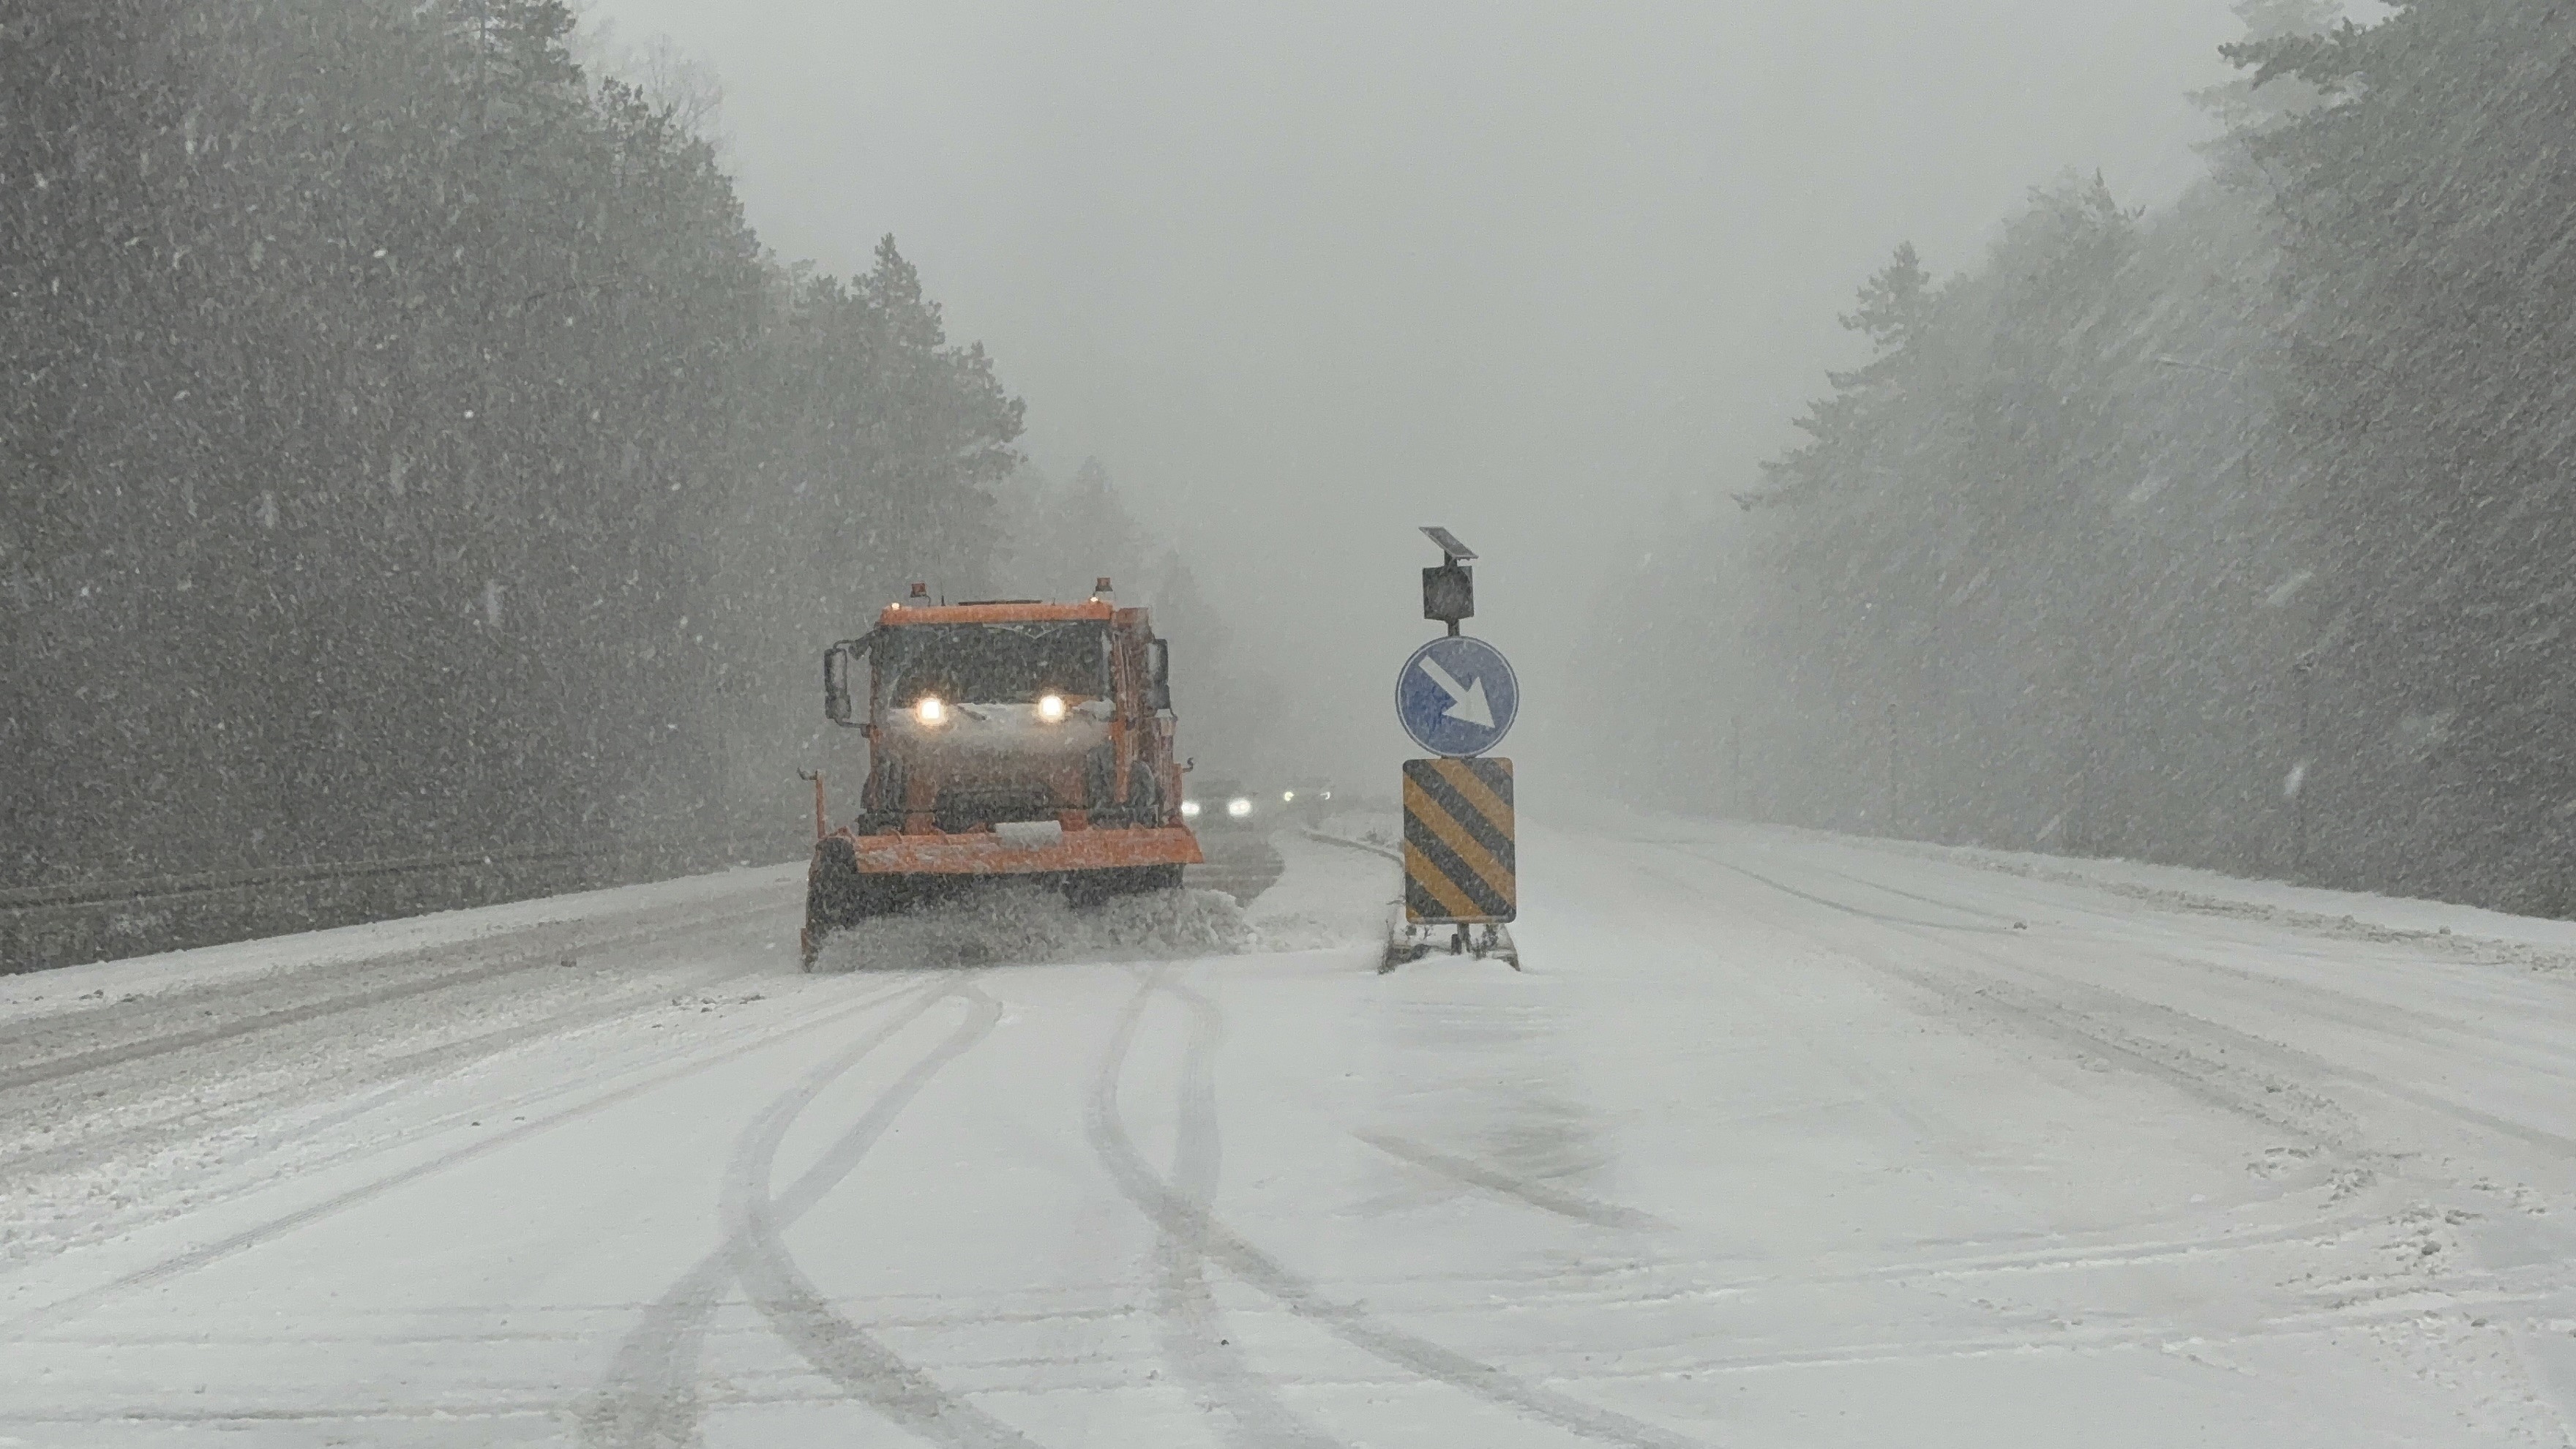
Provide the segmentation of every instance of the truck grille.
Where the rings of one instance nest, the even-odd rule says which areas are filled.
[[[1055,820],[1060,807],[1043,787],[951,787],[943,790],[936,805],[935,824],[944,832],[957,832],[1005,822]]]

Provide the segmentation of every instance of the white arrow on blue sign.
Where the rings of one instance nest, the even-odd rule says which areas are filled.
[[[1449,757],[1472,757],[1493,749],[1509,731],[1518,711],[1518,685],[1512,667],[1499,651],[1479,639],[1461,636],[1434,639],[1409,658],[1397,682],[1397,707],[1401,723],[1413,740],[1428,753]]]

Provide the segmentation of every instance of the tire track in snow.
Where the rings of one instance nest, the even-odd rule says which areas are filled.
[[[1977,916],[2009,926],[2016,921],[2027,924],[2028,916],[1995,911],[1905,889],[1835,868],[1805,861],[1808,868],[1866,889],[1967,915]],[[1687,852],[1709,860],[1705,852],[1694,849]]]
[[[2106,1350],[2155,1352],[2193,1361],[2203,1352],[2421,1324],[2427,1313],[2421,1295],[2432,1285],[2408,1283],[2402,1295],[2387,1301],[2321,1303],[2263,1316],[2248,1326],[2224,1333],[2196,1327],[2159,1330],[2128,1325],[2074,1326],[2037,1318],[2000,1324],[2032,1331],[1886,1338],[1598,1365],[1585,1371],[1594,1382],[1657,1382],[1680,1374],[1747,1375],[1785,1369],[1883,1364],[1926,1365],[1977,1359],[2098,1359]],[[94,1428],[99,1424],[245,1428],[263,1424],[341,1422],[355,1428],[415,1420],[452,1429],[460,1422],[509,1418],[541,1424],[559,1414],[560,1401],[540,1393],[498,1390],[476,1401],[446,1397],[424,1402],[316,1403],[284,1408],[268,1405],[176,1407],[163,1400],[103,1409],[97,1406],[12,1414],[10,1425]],[[2533,1331],[2562,1332],[2576,1288],[2525,1292],[2487,1292],[2451,1305],[2490,1316],[2521,1315]],[[734,1405],[817,1407],[845,1402],[839,1396],[804,1388],[810,1377],[785,1371],[752,1374],[727,1399]],[[1303,1380],[1318,1390],[1381,1394],[1415,1382],[1411,1374],[1375,1376],[1339,1373]],[[1021,1383],[996,1380],[994,1392],[1013,1392]],[[1103,1379],[1094,1390],[1109,1393],[1122,1385]]]
[[[587,999],[536,1017],[386,1057],[362,1057],[335,1066],[329,1076],[295,1081],[209,1106],[190,1106],[171,1114],[0,1155],[0,1180],[78,1169],[125,1151],[219,1133],[296,1102],[316,1100],[358,1084],[366,1087],[364,1096],[280,1134],[263,1133],[250,1156],[265,1154],[365,1115],[430,1073],[495,1057],[525,1043],[601,1025],[644,1011],[672,998],[675,991],[700,991],[764,971],[759,965],[732,965],[684,979]],[[76,1121],[68,1129],[77,1133],[87,1124]]]
[[[1735,988],[1770,1005],[1772,1018],[1858,1090],[1860,1097],[1913,1137],[1923,1151],[1940,1155],[1990,1199],[1996,1192],[1982,1142],[1973,1129],[1924,1104],[1921,1093],[1891,1079],[1864,1054],[1848,1050],[1832,1033],[1811,1032],[1792,1025],[1796,1018],[1765,983],[1748,973],[1734,983]],[[2027,1011],[2016,1011],[1984,973],[1920,972],[1837,940],[1826,942],[1837,958],[1915,988],[1916,993],[1952,1009],[1950,1025],[1970,1032],[1983,1028],[2002,1032],[2015,1047],[2025,1049],[2036,1019]],[[1684,843],[1644,842],[1700,865],[1739,874],[1770,891],[1821,906],[1943,951],[1972,952],[1947,926],[1928,927],[1791,887]],[[1750,916],[1788,935],[1815,938],[1812,916],[1781,918],[1752,905],[1712,904],[1705,878],[1689,878],[1650,856],[1634,861],[1631,875],[1665,888],[1659,907],[1700,914]],[[2204,1080],[2096,1035],[2073,1035],[2044,1028],[2040,1034],[2077,1048],[2079,1060],[2114,1060],[2231,1112],[2244,1113],[2243,1097],[2218,1095]],[[2328,1180],[2330,1168],[2315,1166],[2271,1180],[2261,1194],[2235,1205],[2241,1209],[2282,1200],[2298,1189]],[[2334,1154],[2306,1125],[2265,1116],[2263,1125],[2288,1132],[2307,1149],[2299,1160],[2313,1164]],[[1896,1280],[1913,1275],[1913,1262],[1812,1281]],[[2160,1229],[2201,1220],[2208,1215],[2195,1211],[2136,1223],[2134,1229]],[[2234,1240],[2237,1234],[2223,1233],[2175,1241]],[[2023,937],[2006,926],[1983,934]],[[2314,1226],[2314,1214],[2301,1214],[2302,1232]],[[2123,1251],[2131,1241],[2124,1237],[2111,1246]],[[2161,1252],[2164,1239],[2143,1244]]]
[[[648,1309],[620,1344],[609,1372],[581,1417],[581,1442],[586,1445],[678,1445],[699,1443],[701,1414],[696,1389],[704,1332],[733,1278],[730,1240],[701,1260]],[[817,1067],[755,1118],[742,1140],[755,1140],[781,1110],[798,1109],[931,1009],[952,989],[946,982],[898,987],[887,995],[912,997],[905,1007]],[[790,1222],[822,1194],[821,1170],[846,1156],[846,1139],[792,1187],[787,1197]]]
[[[1186,1381],[1208,1395],[1224,1413],[1225,1443],[1234,1446],[1292,1446],[1296,1449],[1319,1449],[1339,1442],[1294,1412],[1231,1343],[1223,1312],[1215,1302],[1206,1277],[1209,1211],[1221,1180],[1221,1140],[1214,1085],[1214,1052],[1223,1035],[1222,1013],[1211,999],[1171,982],[1168,966],[1154,973],[1153,985],[1188,1008],[1191,1025],[1185,1051],[1170,1183],[1182,1208],[1182,1232],[1158,1232],[1158,1300],[1165,1354]],[[1114,1100],[1115,1076],[1107,1084]]]
[[[2576,1155],[2576,1138],[2506,1117],[2416,1086],[2058,969],[1896,922],[1891,933],[1979,964],[1933,972],[1845,944],[1838,953],[1975,1015],[2020,1026],[2062,1043],[2094,1047],[2225,1110],[2295,1136],[2347,1165],[2337,1187],[2337,1198],[2384,1178],[2402,1176],[2409,1151],[2368,1142],[2355,1115],[2326,1091],[2337,1085],[2361,1088],[2559,1156]],[[1872,913],[1793,890],[1728,862],[1690,851],[1697,858],[1803,899],[1856,916],[1880,920]],[[2573,1418],[2519,1356],[2519,1386],[2564,1426]],[[2118,947],[2162,966],[2191,965],[2168,951],[2128,944]]]
[[[2018,983],[1974,967],[1925,970],[1837,939],[1824,942],[1837,958],[1886,977],[1949,1009],[1953,1024],[1965,1030],[1991,1029],[2020,1044],[2035,1036],[2107,1067],[2114,1064],[2165,1083],[2202,1102],[2283,1133],[2300,1145],[2297,1170],[2270,1176],[2263,1192],[2234,1204],[2234,1212],[2279,1204],[2310,1188],[2332,1185],[2338,1201],[2377,1173],[2380,1160],[2349,1146],[2356,1127],[2337,1105],[2311,1093],[2277,1090],[2288,1085],[2232,1060],[2224,1042],[2207,1051],[2145,1035],[2058,1004]],[[2286,1241],[2327,1240],[2380,1215],[2338,1213],[2302,1209],[2292,1222],[2204,1233],[2163,1231],[2148,1239],[2131,1236],[2137,1229],[2180,1229],[2207,1217],[2200,1210],[2140,1221],[2105,1241],[2026,1253],[1995,1242],[1975,1246],[2007,1249],[1998,1255],[1945,1260],[1912,1258],[1817,1278],[1812,1281],[1893,1281],[2151,1260],[2210,1252],[2236,1252]],[[1928,1145],[1982,1174],[1954,1129],[1918,1109],[1903,1089],[1829,1039],[1808,1037],[1809,1045]],[[1890,934],[1941,952],[2002,964],[1994,949],[1949,932],[1922,929],[1818,895],[1792,890],[1686,843],[1652,842],[1701,864],[1741,874],[1768,888],[1886,928]],[[1641,860],[1636,873],[1671,889],[1674,906],[1704,913],[1731,909],[1753,915],[1788,934],[1814,937],[1812,918],[1776,917],[1750,906],[1712,907],[1704,883]],[[2254,1058],[2271,1045],[2245,1037],[2243,1056]]]
[[[1700,1449],[1701,1441],[1564,1394],[1380,1322],[1356,1306],[1337,1301],[1248,1242],[1153,1172],[1135,1146],[1117,1109],[1117,1087],[1148,1001],[1164,985],[1158,976],[1141,984],[1123,1016],[1094,1087],[1085,1123],[1094,1147],[1118,1187],[1167,1238],[1194,1241],[1203,1257],[1293,1312],[1365,1352],[1429,1380],[1453,1387],[1494,1405],[1591,1440],[1638,1449]]]
[[[2182,1018],[2200,1027],[2202,1036],[2222,1038],[2214,1051],[2203,1051],[2190,1041],[2156,1037],[2058,1001],[2017,978],[2024,971],[1996,953],[1972,949],[1952,937],[1928,934],[1923,923],[1903,921],[1792,888],[1728,862],[1710,862],[1780,893],[1880,925],[1896,935],[1985,964],[1924,970],[1852,943],[1837,943],[1836,952],[1968,1014],[2089,1051],[2162,1081],[2207,1104],[2293,1137],[2313,1148],[2349,1158],[2368,1157],[2355,1141],[2353,1120],[2340,1106],[2287,1080],[2263,1076],[2240,1064],[2219,1059],[2231,1045],[2250,1056],[2274,1057],[2281,1047],[2196,1018]],[[2066,989],[2074,984],[2052,976],[2047,984]],[[2141,1009],[2149,1004],[2121,996],[2119,1001]]]
[[[2301,922],[2183,912],[2192,928],[2155,924],[2132,907],[2125,913],[2077,899],[2052,903],[2051,912],[2085,918],[2130,936],[2121,945],[2166,965],[2192,970],[2219,984],[2233,983],[2246,995],[2261,995],[2304,1016],[2323,1016],[2360,1030],[2432,1050],[2491,1050],[2501,1046],[2544,1061],[2523,1063],[2537,1070],[2558,1070],[2558,1063],[2576,1064],[2576,1047],[2559,1038],[2500,1036],[2494,1022],[2474,1021],[2352,992],[2338,995],[2318,989],[2316,984],[2193,953],[2238,952],[2255,955],[2293,950],[2304,956],[2324,956],[2315,940],[2300,943]],[[1807,868],[1868,888],[1971,914],[1995,915],[1981,909],[1873,881],[1863,876],[1812,862],[1801,862]],[[2419,934],[2399,943],[2370,940],[2367,944],[2474,951],[2474,937]],[[2248,926],[2292,937],[2289,941],[2262,941],[2230,928]],[[2074,882],[2015,875],[2016,881],[2074,888]],[[2517,999],[2495,1008],[2508,1012],[2526,1005]],[[1716,858],[1696,848],[1688,853],[1714,862]],[[2308,917],[2319,927],[2334,924],[2325,917]],[[2151,930],[2155,940],[2135,939],[2141,929]],[[2473,954],[2465,959],[2478,964],[2492,964]]]
[[[2329,1337],[2361,1329],[2420,1325],[2428,1314],[2419,1291],[2410,1291],[2403,1301],[2381,1304],[2342,1304],[2267,1315],[2250,1327],[2218,1333],[2202,1328],[2069,1325],[2056,1314],[2030,1312],[2015,1320],[1998,1314],[2005,1332],[1944,1337],[1904,1338],[1785,1348],[1762,1352],[1670,1358],[1639,1364],[1615,1364],[1591,1371],[1597,1381],[1660,1380],[1676,1374],[1740,1374],[1770,1370],[1879,1364],[1923,1364],[1989,1358],[2025,1359],[2038,1356],[2090,1357],[2108,1350],[2145,1350],[2190,1359],[2196,1351],[2220,1350],[2300,1338]],[[2565,1291],[2499,1293],[2454,1304],[2486,1316],[2518,1311],[2543,1324],[2576,1302],[2576,1294]]]
[[[770,1325],[828,1379],[915,1434],[934,1443],[964,1449],[1035,1449],[1031,1440],[968,1401],[951,1394],[858,1325],[841,1316],[798,1269],[780,1237],[785,1225],[769,1189],[775,1152],[797,1112],[780,1113],[738,1159],[729,1183],[726,1217],[735,1246],[731,1258],[737,1278]],[[938,1071],[982,1040],[999,1020],[1000,1005],[978,989],[969,989],[969,1017],[943,1042],[886,1091],[835,1148],[815,1197],[842,1178]]]
[[[1674,1231],[1673,1225],[1644,1212],[1573,1193],[1540,1182],[1496,1171],[1490,1167],[1390,1134],[1362,1130],[1352,1135],[1396,1159],[1441,1176],[1565,1218],[1607,1228],[1658,1233]]]
[[[2279,1041],[2260,1037],[2159,1002],[2019,962],[1993,951],[1921,935],[1919,922],[1903,922],[1789,887],[1723,860],[1689,850],[1692,855],[1784,893],[1895,928],[1901,934],[1969,956],[2009,976],[1981,970],[1975,994],[2043,1026],[2047,1035],[2074,1037],[2140,1061],[2159,1055],[2141,1050],[2142,1038],[2110,1023],[2110,1017],[2142,1015],[2169,1023],[2181,1036],[2201,1036],[2221,1055],[2242,1054],[2314,1081],[2337,1082],[2374,1091],[2461,1123],[2553,1152],[2576,1156],[2576,1136],[2517,1121],[2377,1072],[2367,1071]],[[2197,1059],[2181,1070],[2182,1063],[2149,1062],[2156,1072],[2215,1104],[2288,1132],[2307,1134],[2321,1146],[2376,1158],[2357,1143],[2352,1116],[2340,1105],[2288,1079],[2265,1083],[2261,1094],[2218,1090],[2221,1075],[2244,1076],[2244,1069],[2216,1062],[2179,1044],[2167,1044],[2169,1051]],[[2223,978],[2347,1025],[2439,1050],[2441,1045],[2422,1032],[2395,1032],[2384,1023],[2404,1016],[2397,1008],[2372,1007],[2380,1019],[2330,1000],[2303,1001],[2313,993],[2291,983],[2145,946],[2124,946],[2163,965]],[[1871,965],[1965,1005],[1967,996],[1933,977],[1884,962]],[[2291,1095],[2319,1118],[2292,1122],[2272,1110],[2259,1097]],[[2048,990],[2091,1001],[2094,1011],[2047,999]]]
[[[1986,934],[2011,934],[2020,928],[1998,917],[1987,917],[1998,924],[1930,921],[1892,915],[1810,893],[1727,861],[1714,861],[1726,869],[1783,893],[1839,912],[1893,927]],[[1959,910],[1964,914],[1985,915],[1989,913],[1944,905],[1948,909]],[[1926,899],[1926,904],[1945,905]]]
[[[818,1013],[526,1122],[221,1239],[0,1321],[0,1340],[21,1336],[70,1320],[123,1293],[180,1276],[344,1212],[410,1184],[509,1147],[741,1057],[869,1011],[902,993],[901,987]]]
[[[741,1138],[725,1179],[722,1209],[726,1240],[669,1289],[622,1341],[606,1379],[581,1417],[580,1443],[599,1449],[696,1445],[703,1441],[703,1408],[696,1391],[706,1331],[732,1282],[738,1281],[772,1328],[836,1386],[926,1438],[945,1445],[1026,1447],[1018,1432],[944,1390],[832,1307],[795,1265],[783,1242],[783,1232],[847,1177],[934,1075],[986,1036],[1000,1017],[998,1004],[969,983],[943,980],[916,989],[910,1006],[822,1064],[763,1111]],[[782,1194],[771,1193],[775,1158],[789,1128],[823,1091],[936,1006],[951,997],[967,1000],[970,1013],[949,1037],[884,1091],[826,1153]]]

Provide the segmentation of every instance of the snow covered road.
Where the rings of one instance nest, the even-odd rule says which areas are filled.
[[[1383,978],[1370,970],[1392,868],[1366,853],[1280,836],[1284,871],[1239,918],[1199,897],[1224,952],[1056,950],[1056,960],[794,972],[797,871],[751,872],[0,981],[0,1444],[1810,1445],[2566,1444],[2576,1384],[2576,926],[2143,869],[1877,846],[1780,832],[1648,820],[1525,835],[1525,973],[1436,957]]]

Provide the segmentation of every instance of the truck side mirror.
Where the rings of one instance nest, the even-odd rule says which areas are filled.
[[[1169,640],[1157,638],[1151,642],[1149,678],[1145,692],[1145,705],[1152,710],[1167,710],[1172,708],[1169,681]]]
[[[825,713],[836,725],[866,727],[867,721],[854,719],[850,679],[851,668],[858,651],[866,647],[867,641],[863,639],[837,643],[826,650],[824,657]]]

